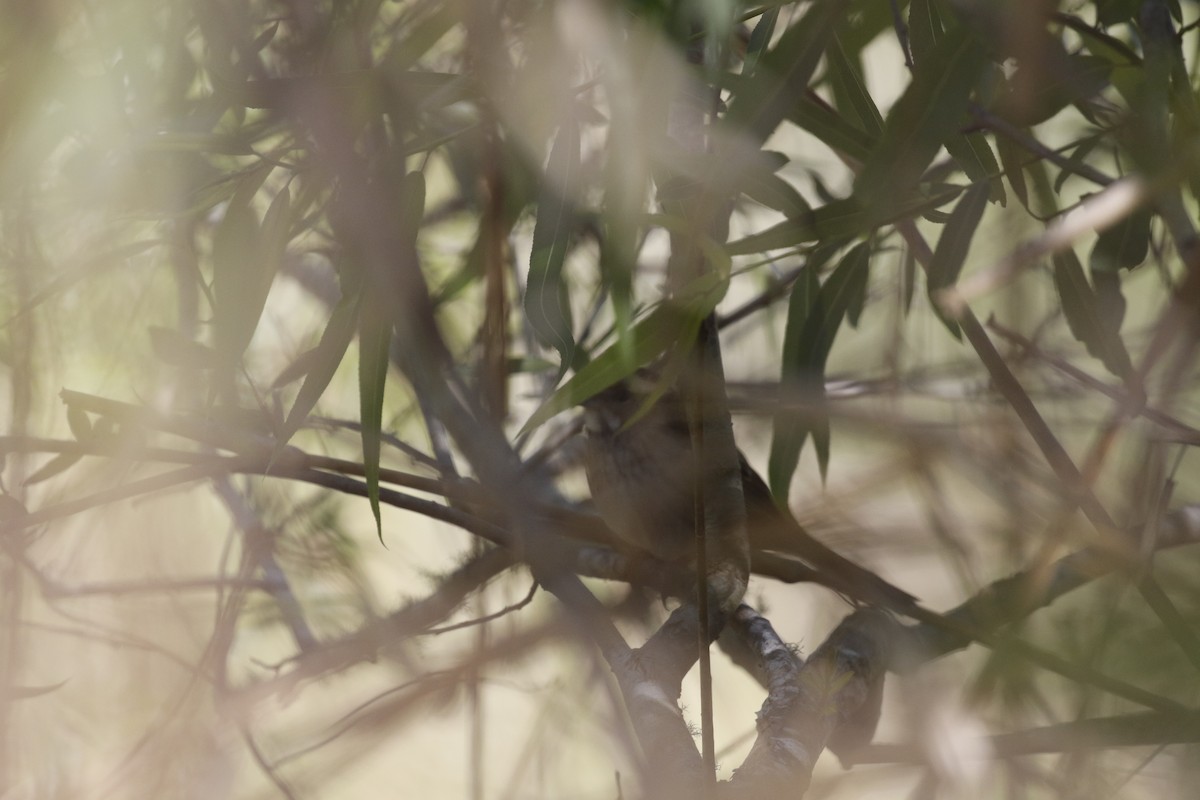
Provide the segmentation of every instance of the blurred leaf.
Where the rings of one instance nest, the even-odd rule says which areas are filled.
[[[848,58],[843,47],[840,37],[835,36],[829,48],[827,58],[834,92],[839,101],[837,105],[843,116],[851,115],[861,129],[867,133],[874,139],[878,139],[883,133],[883,119],[863,80],[860,67]]]
[[[0,324],[1,328],[20,318],[56,295],[62,294],[77,282],[98,277],[119,266],[127,265],[130,259],[157,246],[164,245],[161,239],[150,239],[137,241],[110,249],[104,250],[94,255],[81,254],[78,259],[72,259],[73,265],[54,274],[44,286],[33,294],[17,311],[9,316]]]
[[[1123,220],[1101,232],[1089,256],[1089,267],[1093,274],[1097,272],[1115,272],[1121,269],[1133,269],[1145,261],[1149,251],[1150,229],[1153,212],[1149,207],[1141,207],[1133,212]]]
[[[1101,361],[1109,371],[1124,381],[1132,375],[1132,365],[1127,351],[1119,335],[1120,319],[1102,312],[1102,304],[1100,298],[1086,279],[1081,265],[1073,250],[1067,249],[1054,255],[1052,260],[1054,280],[1068,325],[1075,338],[1085,346],[1089,354]]]
[[[244,176],[214,231],[212,248],[214,316],[214,342],[222,371],[230,374],[250,341],[262,312],[272,275],[261,261],[260,231],[258,218],[251,205],[254,197],[273,167],[268,163]]]
[[[382,416],[392,328],[391,318],[382,296],[374,296],[366,299],[359,317],[359,382],[361,437],[365,480],[367,484],[369,502],[376,522],[379,539],[383,543],[379,486],[382,429]]]
[[[311,351],[305,371],[307,375],[287,417],[280,435],[279,447],[285,445],[305,421],[325,390],[343,359],[356,331],[361,301],[361,287],[355,287],[350,293],[345,294],[332,312],[317,346]],[[346,292],[345,282],[342,291]]]
[[[215,350],[203,344],[186,338],[175,330],[151,325],[148,329],[152,350],[156,358],[168,365],[189,369],[211,369],[219,365],[220,360]]]
[[[1141,0],[1096,0],[1095,5],[1098,25],[1108,27],[1122,23],[1132,21],[1141,5]]]
[[[997,137],[997,151],[1006,176],[1013,191],[1023,206],[1029,208],[1028,190],[1025,180],[1023,162],[1027,153],[1005,137]]]
[[[956,339],[962,339],[958,323],[944,316],[936,299],[937,292],[955,284],[963,266],[972,240],[987,204],[989,188],[987,183],[975,183],[970,187],[956,206],[950,217],[936,246],[927,272],[927,289],[935,312]]]
[[[909,7],[908,27],[910,45],[915,63],[919,64],[932,53],[935,47],[943,37],[943,23],[939,0],[912,0]]]
[[[92,423],[87,412],[77,406],[68,405],[67,410],[67,419],[70,431],[76,440],[81,442],[86,441],[92,437],[93,433]]]
[[[847,239],[864,234],[889,220],[872,220],[854,197],[833,201],[795,219],[790,219],[728,244],[725,248],[730,255],[741,255],[794,246],[810,242]],[[893,220],[920,214],[943,205],[959,194],[957,188],[940,192],[929,198],[913,198],[893,210]]]
[[[965,115],[970,94],[987,62],[986,47],[964,28],[961,36],[948,37],[937,45],[924,62],[918,63],[914,79],[893,107],[886,120],[884,135],[865,164],[855,183],[854,194],[876,215],[889,213],[899,203],[909,198],[915,185],[942,145],[958,132]]]
[[[319,348],[313,348],[299,354],[296,358],[283,368],[271,384],[271,389],[276,390],[304,377],[316,365],[319,355]]]
[[[63,453],[57,455],[27,478],[22,485],[30,486],[55,476],[71,467],[81,459],[82,455],[74,453]]]
[[[765,141],[787,114],[789,108],[800,102],[837,24],[849,9],[839,0],[818,0],[811,4],[807,13],[784,32],[774,47],[761,56],[761,65],[749,79],[741,83],[726,116],[727,124],[758,142]]]
[[[816,289],[816,272],[820,262],[811,260],[805,267],[805,274],[793,289],[785,337],[781,384],[784,391],[813,399],[814,404],[823,403],[825,366],[837,332],[867,281],[871,255],[871,243],[863,242],[851,249],[840,261],[824,284]],[[781,414],[777,416],[768,467],[768,477],[772,492],[779,504],[786,505],[788,488],[805,440],[812,434],[822,477],[826,475],[829,457],[829,420],[823,411],[815,410],[809,414]],[[821,254],[826,258],[831,250]]]
[[[1085,48],[1094,55],[1103,57],[1116,67],[1140,64],[1142,58],[1124,42],[1101,29],[1071,15],[1060,13],[1057,18],[1079,35]]]
[[[0,523],[5,521],[22,519],[28,516],[29,512],[21,502],[11,495],[4,493],[0,493]],[[1,531],[4,525],[0,524]]]
[[[810,212],[811,208],[795,187],[785,180],[757,164],[743,171],[738,180],[742,192],[750,198],[767,207],[780,212],[789,217],[796,217]]]
[[[912,302],[915,293],[917,267],[915,257],[911,250],[905,248],[903,256],[902,269],[902,306],[905,317],[911,312]]]
[[[280,191],[269,206],[262,223],[258,254],[264,270],[262,300],[265,305],[267,292],[282,262],[290,237],[291,215],[291,197],[289,188],[285,186]],[[261,317],[261,308],[256,315]]]
[[[769,45],[774,33],[779,14],[779,7],[774,7],[763,11],[753,29],[747,45],[746,53],[743,61],[742,74],[748,76],[753,74],[761,55]]]
[[[5,700],[22,700],[34,698],[52,693],[63,687],[67,683],[66,679],[55,684],[40,686],[13,686],[6,693]]]
[[[864,268],[851,271],[847,277],[848,282],[846,288],[848,299],[846,317],[851,327],[857,329],[859,321],[867,299],[867,293],[869,282],[869,270]]]
[[[402,82],[405,73],[456,25],[460,17],[458,11],[453,4],[438,3],[431,5],[432,11],[426,16],[415,23],[411,23],[404,28],[404,35],[393,39],[391,47],[381,61],[386,72]]]
[[[1096,305],[1099,315],[1115,328],[1119,330],[1125,315],[1126,303],[1121,290],[1120,274],[1116,272],[1091,272],[1091,278],[1096,294]]]
[[[259,52],[269,45],[277,33],[280,25],[280,21],[276,20],[260,33],[251,43],[251,49],[255,52]]]
[[[1083,140],[1073,151],[1067,162],[1069,166],[1060,167],[1059,175],[1055,180],[1053,186],[1056,193],[1060,192],[1067,179],[1078,172],[1080,167],[1084,165],[1088,156],[1102,140],[1102,136],[1094,136]]]
[[[1022,91],[1000,94],[992,106],[993,112],[1017,126],[1026,127],[1038,124],[1052,118],[1069,105],[1079,103],[1100,93],[1109,83],[1113,65],[1106,59],[1091,55],[1067,53],[1061,42],[1048,35],[1040,40],[1045,44],[1037,67],[1026,65],[1024,70],[1037,69],[1035,77],[1026,78],[1020,70],[1007,80],[1009,85],[1022,87]]]
[[[801,362],[807,348],[803,339],[806,324],[816,304],[820,286],[818,275],[820,265],[811,256],[803,269],[803,273],[794,285],[790,296],[784,342],[781,377],[781,390],[788,391],[803,377],[807,366]],[[790,484],[810,428],[793,414],[780,412],[775,415],[774,430],[768,463],[768,481],[773,496],[781,507],[786,507]]]
[[[552,148],[535,221],[524,305],[529,324],[540,341],[558,351],[560,358],[560,375],[571,365],[575,348],[569,293],[562,272],[576,224],[576,219],[570,196],[579,189],[580,151],[579,128],[573,120],[563,122]],[[561,181],[561,186],[554,185],[554,181]]]
[[[718,285],[707,292],[697,291],[691,294],[691,300],[685,305],[662,303],[629,328],[628,337],[631,346],[628,351],[617,342],[592,359],[540,406],[522,427],[517,438],[525,436],[556,415],[581,403],[603,389],[623,379],[667,350],[674,344],[693,340],[704,317],[714,309],[724,293],[723,286]]]
[[[864,162],[869,156],[876,143],[876,139],[849,123],[835,111],[814,97],[806,95],[788,109],[787,119],[828,146],[835,152],[843,155],[858,163]]]
[[[947,150],[972,183],[987,182],[989,189],[989,200],[997,203],[1003,207],[1006,203],[1006,196],[1000,176],[1002,171],[984,133],[974,132],[950,137],[945,144]]]

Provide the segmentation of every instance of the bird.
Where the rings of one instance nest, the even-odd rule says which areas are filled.
[[[670,386],[648,408],[646,403],[660,382],[654,369],[643,368],[583,401],[583,463],[594,507],[608,528],[621,540],[638,551],[670,564],[691,568],[695,558],[695,461],[686,412],[678,390]],[[750,548],[769,551],[800,559],[813,570],[815,579],[856,602],[903,613],[915,607],[915,598],[820,542],[775,502],[768,487],[739,449],[738,453]]]

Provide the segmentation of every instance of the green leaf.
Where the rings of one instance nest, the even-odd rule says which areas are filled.
[[[1141,0],[1096,0],[1096,5],[1097,22],[1104,27],[1108,27],[1133,20],[1142,4]]]
[[[281,370],[271,384],[271,390],[277,390],[306,376],[317,362],[319,353],[317,348],[312,348],[300,354]]]
[[[876,143],[876,139],[847,121],[833,109],[811,96],[806,95],[788,109],[787,119],[800,128],[806,131],[838,153],[858,163],[865,162]]]
[[[806,324],[816,303],[820,287],[818,276],[820,265],[811,255],[799,279],[794,284],[790,297],[784,341],[781,377],[781,388],[792,386],[806,367],[801,361],[807,348],[803,339]],[[780,506],[786,506],[791,480],[810,429],[794,414],[777,413],[774,422],[774,430],[768,463],[768,481],[772,494]]]
[[[915,292],[917,267],[915,257],[911,250],[906,247],[903,254],[902,269],[902,306],[905,318],[910,313]]]
[[[579,130],[574,121],[566,121],[561,126],[550,153],[547,172],[537,210],[524,305],[530,325],[540,341],[558,351],[560,358],[560,370],[565,371],[572,361],[575,348],[569,293],[561,272],[576,224],[576,215],[569,198],[579,182],[580,154]],[[551,180],[561,181],[562,186],[552,186]]]
[[[805,267],[807,274],[793,289],[785,335],[782,375],[783,389],[823,404],[825,366],[838,330],[867,280],[871,255],[871,243],[863,242],[851,249],[841,260],[830,276],[814,295],[815,270],[811,260]],[[823,478],[827,472],[830,438],[828,416],[815,409],[812,413],[800,416],[793,414],[777,416],[768,469],[770,486],[779,503],[786,504],[787,490],[805,439],[811,434],[817,451],[818,464]]]
[[[779,7],[772,7],[761,14],[750,36],[743,62],[742,75],[747,76],[752,75],[762,54],[770,43],[774,33],[779,14]]]
[[[809,242],[843,240],[864,234],[887,221],[923,214],[948,202],[959,194],[958,188],[951,188],[927,197],[914,197],[896,207],[889,219],[879,220],[870,218],[855,197],[832,201],[794,219],[790,219],[728,244],[725,249],[731,255],[742,255],[795,246]]]
[[[790,217],[796,217],[810,212],[811,208],[794,186],[782,178],[764,169],[748,168],[740,177],[739,183],[744,194],[767,207],[781,212]]]
[[[942,145],[959,132],[960,124],[966,114],[968,100],[987,62],[987,48],[964,28],[961,35],[947,38],[939,43],[924,62],[918,64],[914,79],[888,115],[883,136],[864,166],[855,183],[855,194],[875,216],[885,215],[900,202],[910,197],[918,181]]]
[[[1068,178],[1077,173],[1082,166],[1086,164],[1087,156],[1103,141],[1100,135],[1085,139],[1075,148],[1066,165],[1060,168],[1059,175],[1055,180],[1053,186],[1055,192],[1059,193]]]
[[[1132,269],[1144,262],[1149,252],[1150,226],[1154,211],[1147,207],[1142,207],[1133,212],[1123,220],[1101,232],[1089,256],[1089,267],[1092,272],[1115,272],[1121,269]]]
[[[829,49],[827,57],[834,94],[838,99],[838,107],[844,116],[849,116],[857,122],[859,127],[874,139],[878,139],[883,133],[883,119],[873,99],[865,86],[859,65],[852,63],[846,54],[840,37],[835,36]]]
[[[377,294],[365,300],[359,318],[359,389],[361,434],[364,471],[370,506],[377,525],[377,534],[383,543],[379,485],[382,430],[382,416],[392,328],[392,318],[382,296]]]
[[[929,55],[943,38],[943,23],[938,0],[911,0],[908,20],[909,40],[914,60],[917,64],[921,64]]]
[[[356,330],[362,296],[361,287],[355,287],[350,293],[345,294],[332,312],[318,343],[310,354],[305,354],[307,374],[280,433],[279,447],[285,445],[305,421],[325,390],[343,359]],[[342,290],[346,292],[345,282]]]
[[[273,167],[268,164],[247,174],[240,184],[214,231],[212,257],[213,266],[214,342],[221,369],[227,380],[251,339],[259,321],[274,272],[274,266],[264,265],[259,220],[251,205],[254,197]]]
[[[1133,369],[1129,355],[1119,335],[1120,319],[1102,312],[1102,299],[1087,281],[1081,264],[1073,251],[1069,249],[1053,255],[1052,259],[1054,281],[1069,328],[1076,339],[1086,347],[1088,353],[1102,362],[1109,371],[1123,380],[1127,380],[1132,374]]]
[[[795,22],[780,38],[775,46],[761,57],[761,65],[747,81],[742,82],[726,117],[727,123],[732,125],[734,130],[750,136],[757,142],[765,141],[787,114],[789,108],[801,100],[837,24],[848,11],[847,5],[839,0],[816,0],[803,17]]]
[[[984,132],[973,132],[952,137],[945,142],[946,149],[970,180],[974,183],[987,182],[989,186],[989,200],[997,203],[1002,206],[1006,206],[1006,197],[1002,181],[1000,179],[1001,170]]]
[[[1029,90],[1013,91],[999,95],[993,105],[993,112],[1017,126],[1028,127],[1049,120],[1069,105],[1076,104],[1095,96],[1109,84],[1113,68],[1108,60],[1097,56],[1067,53],[1061,42],[1049,36],[1038,39],[1045,44],[1040,48],[1044,62],[1036,66],[1035,78],[1027,80],[1019,72],[1008,80],[1009,85],[1029,86]],[[1035,69],[1029,65],[1023,69]]]
[[[848,302],[846,312],[846,319],[853,328],[857,329],[866,301],[869,282],[869,269],[858,269],[851,272],[848,276],[848,283],[846,289],[848,296]]]
[[[1003,166],[1004,172],[1014,193],[1025,208],[1029,210],[1029,199],[1027,186],[1025,181],[1024,168],[1025,151],[1005,137],[997,137],[997,149],[1000,161]]]
[[[943,315],[935,297],[938,291],[954,285],[964,265],[971,241],[978,226],[987,203],[989,188],[986,182],[972,184],[952,212],[934,251],[927,273],[927,287],[935,312],[955,338],[962,338],[957,323]]]
[[[607,387],[628,376],[641,366],[648,363],[676,343],[693,340],[704,317],[713,310],[724,292],[715,289],[706,293],[696,293],[687,305],[661,303],[645,317],[630,327],[627,337],[629,347],[618,341],[591,360],[542,404],[522,427],[517,438],[524,437],[557,414],[577,405]]]

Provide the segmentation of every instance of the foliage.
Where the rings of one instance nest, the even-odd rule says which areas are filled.
[[[1196,319],[1200,318],[1198,5],[1190,0],[998,3],[951,0],[734,3],[730,0],[338,2],[183,0],[29,4],[8,0],[0,27],[0,244],[9,436],[4,436],[0,786],[52,796],[47,781],[78,756],[90,768],[52,791],[161,793],[211,763],[251,760],[263,769],[204,795],[250,796],[264,780],[291,796],[351,791],[297,759],[325,732],[359,731],[350,761],[378,745],[451,703],[474,744],[457,771],[478,798],[503,761],[511,794],[612,796],[612,770],[628,775],[627,796],[687,772],[639,762],[630,732],[590,709],[600,754],[579,779],[538,722],[523,754],[496,756],[484,678],[551,648],[564,660],[598,648],[614,672],[643,755],[656,757],[622,652],[615,616],[652,632],[666,616],[635,585],[655,585],[630,558],[606,573],[585,545],[622,550],[576,495],[568,410],[651,362],[686,384],[692,352],[721,374],[715,408],[747,413],[749,439],[771,423],[767,478],[777,504],[808,506],[821,539],[862,527],[878,550],[857,553],[924,601],[897,635],[856,614],[829,642],[888,639],[886,664],[847,667],[832,643],[809,673],[792,661],[773,674],[817,709],[803,730],[819,752],[847,729],[845,698],[888,665],[920,689],[908,735],[894,722],[903,700],[885,707],[883,731],[903,744],[860,751],[855,759],[918,764],[895,781],[964,794],[1001,773],[1019,796],[1065,796],[1107,745],[1130,747],[1129,765],[1147,774],[1185,773],[1197,736],[1195,673],[1200,664],[1194,553],[1154,565],[1153,552],[1193,540]],[[78,708],[71,681],[40,674],[50,628],[68,623],[73,635],[145,649],[183,670],[120,724],[121,757],[89,753],[87,724],[65,756],[19,752],[21,721],[44,703]],[[332,726],[323,711],[355,707],[360,693],[329,690],[297,738],[263,701],[382,654],[370,686],[405,687]],[[184,486],[182,572],[157,573],[152,513],[105,521],[107,507]],[[164,607],[199,589],[206,605],[161,628],[115,610],[104,632],[77,599],[156,593]],[[807,575],[796,560],[754,553],[752,591],[774,592],[775,626],[808,624],[783,585]],[[195,745],[159,714],[202,696],[221,701],[195,717],[206,732],[241,729],[249,749]],[[936,760],[948,718],[1004,761]],[[764,732],[726,792],[749,798],[770,737]],[[969,690],[911,677],[943,655],[968,677]],[[413,642],[445,629],[434,648],[445,667],[424,667]],[[146,556],[145,572],[109,571],[122,547]],[[418,515],[469,535],[411,532]],[[577,703],[598,681],[564,669]],[[525,773],[535,751],[552,763],[541,785]],[[788,783],[799,797],[813,766],[791,764]],[[460,791],[444,768],[421,791]],[[33,738],[52,743],[71,725],[45,722]],[[1129,796],[1170,791],[1131,779]],[[545,591],[526,610],[529,573]],[[454,634],[451,617],[486,622]],[[573,582],[577,575],[618,579],[602,586]],[[720,429],[703,432],[720,461]],[[1026,755],[1072,751],[1078,762]],[[1115,797],[1113,773],[1094,779]]]

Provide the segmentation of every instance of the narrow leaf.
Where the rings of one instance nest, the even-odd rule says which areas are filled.
[[[742,190],[747,196],[767,207],[781,212],[789,217],[796,217],[810,212],[811,208],[795,187],[779,176],[760,169],[749,169],[742,177],[740,182]]]
[[[369,501],[381,543],[383,542],[380,502],[379,481],[382,429],[382,415],[392,327],[391,318],[381,297],[371,297],[364,303],[359,319],[359,385],[361,436],[365,479],[367,484]]]
[[[582,402],[603,389],[628,376],[678,342],[692,340],[705,316],[714,309],[723,295],[723,291],[715,290],[705,294],[697,295],[689,305],[662,304],[629,328],[627,336],[628,349],[619,341],[606,349],[581,368],[548,399],[535,412],[523,426],[517,438],[523,437],[559,413]]]
[[[576,222],[576,217],[570,198],[579,181],[580,155],[579,129],[572,119],[561,125],[551,151],[537,211],[524,304],[528,320],[535,334],[542,343],[554,348],[560,354],[560,370],[565,371],[572,361],[575,345],[569,295],[562,271]]]
[[[925,61],[917,65],[916,75],[887,118],[883,136],[855,182],[855,195],[878,214],[885,213],[899,201],[907,198],[943,143],[959,132],[959,126],[966,113],[969,97],[987,61],[987,49],[964,29],[961,35],[947,38],[938,44]]]
[[[851,249],[840,261],[824,284],[814,293],[815,274],[806,275],[793,290],[785,336],[782,382],[785,392],[794,393],[813,404],[813,409],[803,414],[782,414],[777,417],[768,469],[769,482],[777,501],[785,505],[788,487],[804,442],[810,433],[813,437],[822,478],[826,474],[829,456],[829,421],[823,410],[825,366],[836,335],[861,286],[866,282],[871,256],[870,244],[864,242]]]
[[[763,11],[751,34],[747,47],[742,69],[742,75],[748,76],[753,74],[761,56],[769,45],[774,33],[780,10],[777,6]]]
[[[1025,208],[1029,209],[1029,197],[1024,172],[1024,165],[1025,152],[1015,144],[1005,137],[997,137],[997,151],[1005,174],[1014,193]]]
[[[987,182],[989,186],[989,200],[997,203],[1002,206],[1006,206],[1006,197],[1002,181],[1000,179],[1001,169],[984,133],[972,132],[951,137],[944,143],[947,150],[972,183]]]
[[[867,233],[878,225],[892,220],[922,214],[946,204],[960,193],[956,187],[926,197],[914,197],[898,205],[890,216],[881,220],[870,218],[856,197],[837,199],[809,212],[728,244],[725,249],[731,255],[742,255],[795,246],[809,242],[843,240]]]
[[[29,486],[43,481],[55,476],[69,468],[78,462],[82,456],[75,453],[62,453],[57,455],[27,478],[22,485]]]
[[[943,37],[943,27],[938,0],[912,0],[909,9],[908,25],[910,46],[912,50],[914,61],[919,65],[930,54]]]
[[[356,290],[351,294],[343,297],[331,314],[306,370],[307,374],[280,433],[279,447],[287,443],[304,422],[325,390],[343,359],[356,330],[362,291]]]
[[[806,131],[838,153],[857,163],[865,163],[876,143],[877,138],[854,126],[835,111],[813,96],[806,95],[788,109],[787,119],[801,129]]]
[[[827,58],[834,92],[839,101],[838,106],[844,116],[849,116],[857,122],[859,127],[876,140],[883,134],[883,118],[865,85],[859,66],[853,63],[846,54],[840,37],[835,36],[830,46]]]
[[[1101,299],[1086,279],[1083,269],[1074,252],[1068,249],[1054,255],[1052,260],[1054,280],[1069,328],[1076,339],[1085,346],[1089,354],[1101,361],[1109,371],[1123,380],[1127,380],[1132,373],[1132,365],[1127,351],[1119,335],[1120,319],[1102,312]]]
[[[319,354],[318,348],[312,348],[300,354],[279,372],[277,376],[271,384],[271,390],[277,390],[307,375],[317,362]]]
[[[273,167],[267,164],[248,173],[239,181],[238,186],[213,234],[212,261],[213,265],[214,343],[221,372],[216,383],[221,386],[231,379],[233,370],[251,339],[261,314],[270,280],[261,260],[260,223],[251,203]]]
[[[935,249],[927,274],[927,287],[935,312],[955,338],[961,339],[961,333],[956,322],[944,316],[935,298],[938,291],[954,285],[964,265],[971,241],[978,226],[987,203],[989,189],[986,181],[971,186],[952,212]]]
[[[735,129],[750,135],[758,142],[765,141],[786,115],[788,109],[802,98],[836,25],[847,12],[847,6],[839,0],[816,0],[805,15],[784,32],[775,46],[761,57],[761,66],[741,87],[734,99],[726,118]]]
[[[91,438],[93,434],[93,427],[89,416],[86,411],[76,406],[68,405],[67,410],[67,419],[70,430],[75,439],[82,442]]]
[[[801,371],[801,360],[804,347],[802,336],[820,289],[818,276],[819,265],[810,260],[794,285],[790,297],[784,341],[781,380],[781,387],[786,391],[793,385]],[[786,506],[789,489],[809,428],[794,414],[778,413],[775,418],[774,430],[768,463],[768,480],[771,491],[779,505]]]
[[[1145,261],[1149,251],[1150,227],[1153,213],[1151,209],[1143,207],[1136,210],[1123,220],[1101,232],[1089,256],[1089,266],[1092,272],[1115,272],[1121,269],[1133,269]]]
[[[290,236],[291,216],[291,197],[289,188],[285,186],[275,197],[263,218],[259,246],[259,254],[262,264],[263,272],[259,296],[255,297],[256,303],[260,298],[264,305],[271,284],[282,262]],[[261,316],[262,308],[259,306],[257,316]]]

